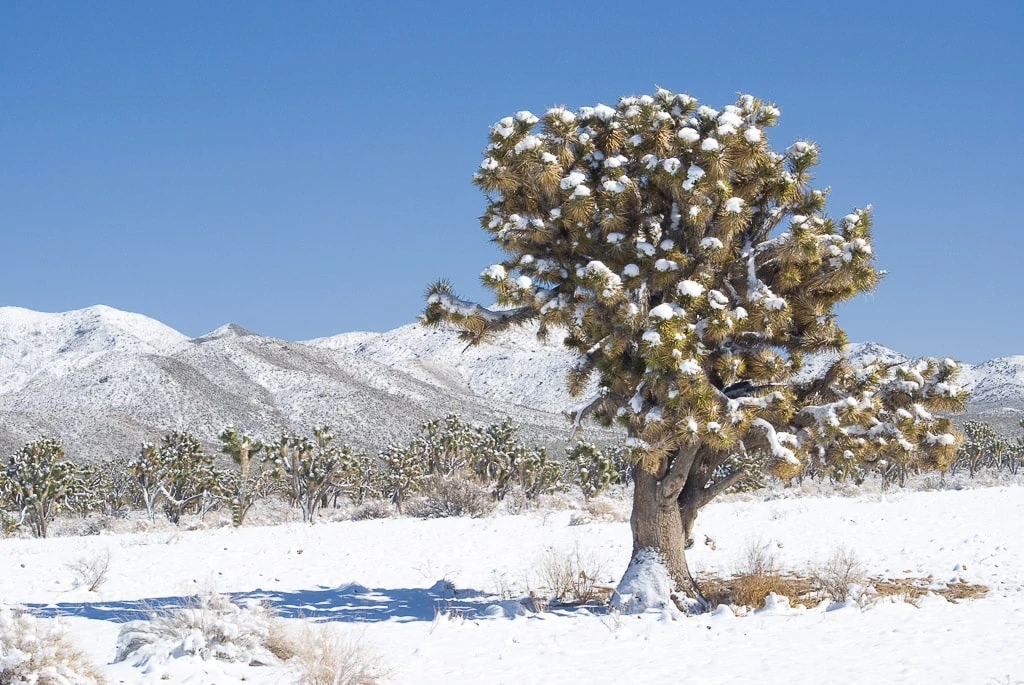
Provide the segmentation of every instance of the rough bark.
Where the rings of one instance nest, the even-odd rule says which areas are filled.
[[[676,494],[666,497],[661,487],[661,474],[653,472],[640,463],[633,474],[635,480],[633,510],[630,518],[633,542],[632,560],[620,586],[620,593],[627,594],[637,591],[636,587],[626,587],[627,579],[635,576],[637,564],[649,563],[650,552],[654,552],[660,559],[671,580],[672,585],[667,598],[643,597],[639,604],[643,606],[650,606],[670,599],[682,611],[703,610],[706,606],[706,602],[689,570],[685,553],[684,521]],[[692,520],[687,523],[692,527]]]

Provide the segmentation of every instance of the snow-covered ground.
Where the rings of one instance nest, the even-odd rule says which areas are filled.
[[[572,511],[541,511],[479,519],[398,519],[188,531],[170,530],[70,538],[0,540],[0,604],[29,604],[45,615],[65,614],[72,636],[104,670],[111,682],[293,683],[294,673],[280,667],[253,667],[170,658],[142,669],[129,662],[112,663],[120,621],[172,600],[204,591],[230,593],[234,599],[268,599],[288,621],[330,620],[332,629],[364,639],[383,659],[394,683],[611,683],[680,680],[696,683],[947,683],[1010,684],[1024,681],[1024,486],[1003,486],[960,491],[900,492],[855,497],[751,499],[711,504],[698,520],[697,540],[714,539],[691,550],[694,569],[731,573],[752,543],[770,548],[784,568],[798,571],[825,560],[837,546],[855,552],[871,576],[932,578],[939,583],[961,579],[991,588],[986,598],[954,604],[932,595],[914,604],[880,601],[866,607],[774,609],[739,617],[726,611],[674,620],[657,614],[639,616],[597,615],[582,610],[519,614],[514,599],[542,586],[538,562],[553,548],[559,555],[579,550],[609,583],[617,581],[629,558],[630,538],[627,522],[571,525]],[[110,554],[109,580],[96,593],[75,585],[74,562]]]

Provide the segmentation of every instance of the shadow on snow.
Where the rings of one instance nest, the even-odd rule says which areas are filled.
[[[265,603],[273,607],[277,615],[284,618],[305,618],[320,621],[363,622],[400,621],[433,621],[440,613],[469,619],[482,618],[509,618],[527,613],[526,605],[517,600],[501,600],[497,596],[475,590],[456,588],[449,582],[442,580],[427,588],[372,589],[356,584],[289,592],[258,589],[246,592],[226,593],[236,604]],[[24,608],[41,617],[71,616],[122,623],[134,620],[145,620],[153,614],[177,607],[192,605],[197,602],[197,596],[172,596],[108,602],[62,602],[50,604],[26,604]],[[567,611],[580,610],[566,607]]]

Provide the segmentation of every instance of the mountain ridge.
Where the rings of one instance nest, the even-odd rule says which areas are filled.
[[[89,459],[132,454],[141,442],[173,429],[191,430],[212,447],[220,430],[230,423],[268,439],[284,431],[308,431],[316,424],[331,424],[341,440],[370,451],[411,436],[422,422],[454,411],[475,422],[495,422],[509,415],[522,426],[523,437],[562,451],[571,429],[563,414],[581,401],[568,395],[564,378],[574,359],[555,337],[543,342],[529,329],[510,330],[495,341],[467,349],[452,330],[409,324],[383,333],[353,332],[299,342],[260,335],[232,323],[192,339],[154,319],[100,305],[68,312],[48,314],[15,307],[0,307],[0,448],[7,455],[23,443],[44,434],[63,437],[71,455]],[[975,391],[968,415],[982,417],[1004,427],[1014,427],[1024,407],[1024,354],[963,366],[962,383]],[[854,359],[879,358],[902,362],[909,357],[871,342],[848,346],[847,355]],[[591,427],[588,436],[601,441],[617,439],[617,432]],[[809,374],[836,354],[809,359]]]

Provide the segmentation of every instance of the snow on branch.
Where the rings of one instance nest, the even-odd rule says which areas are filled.
[[[451,323],[463,329],[463,337],[471,344],[478,344],[489,334],[506,329],[512,326],[524,324],[537,318],[539,314],[538,309],[532,306],[526,306],[502,310],[489,309],[478,304],[458,297],[451,290],[450,285],[444,282],[439,282],[430,287],[427,294],[427,307],[420,321],[426,325],[435,326],[445,323]]]

